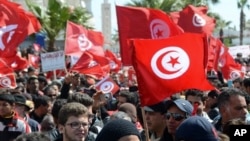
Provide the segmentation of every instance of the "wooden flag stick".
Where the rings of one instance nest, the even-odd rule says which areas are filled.
[[[142,116],[143,120],[144,129],[145,131],[146,141],[150,141],[149,138],[149,132],[148,127],[146,122],[145,111],[143,107],[141,107]]]

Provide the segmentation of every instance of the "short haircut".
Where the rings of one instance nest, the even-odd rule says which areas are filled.
[[[242,83],[243,83],[243,86],[246,87],[250,87],[250,78],[245,78]]]
[[[92,98],[88,95],[84,93],[78,92],[72,94],[68,97],[67,101],[68,103],[71,102],[77,102],[82,104],[87,107],[92,106],[94,102],[93,98]]]
[[[48,102],[52,102],[51,98],[45,95],[40,95],[38,96],[34,99],[33,99],[35,107],[35,109],[39,108],[41,105],[46,106],[50,103]]]
[[[58,115],[61,118],[58,118],[58,123],[62,125],[66,125],[65,124],[70,116],[74,116],[76,117],[80,116],[84,116],[88,117],[89,116],[88,109],[82,104],[75,102],[70,102],[72,103],[68,103],[61,108]]]
[[[31,132],[33,133],[26,134],[22,134],[17,137],[14,141],[52,141],[50,138],[43,133],[39,132]]]
[[[236,88],[227,88],[223,89],[223,90],[218,97],[218,108],[222,108],[221,107],[228,104],[230,97],[235,96],[240,96],[245,97],[245,93],[241,90]]]
[[[203,91],[196,89],[190,89],[186,91],[185,94],[186,100],[188,96],[193,96],[200,97],[203,102],[205,101],[207,97],[206,96]]]
[[[30,76],[27,80],[27,84],[30,84],[32,82],[30,81],[37,80],[38,80],[38,77],[36,76]]]
[[[119,96],[124,97],[126,98],[126,102],[129,103],[136,105],[138,104],[138,93],[136,92],[130,92],[126,90],[122,90],[121,92],[120,90]]]
[[[61,107],[67,103],[67,100],[65,99],[56,99],[54,103],[53,102],[53,106],[51,112],[52,116],[56,119],[58,119],[58,115],[61,108]]]

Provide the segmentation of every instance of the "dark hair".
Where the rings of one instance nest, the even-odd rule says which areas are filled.
[[[126,90],[122,90],[121,92],[120,90],[119,96],[124,97],[126,98],[126,102],[136,105],[138,104],[138,93],[136,92],[130,92]]]
[[[230,97],[235,96],[241,96],[245,97],[245,96],[244,92],[239,89],[235,88],[225,88],[225,90],[224,88],[218,97],[218,108],[219,108],[225,105],[229,102]]]
[[[82,104],[87,107],[91,106],[94,102],[94,101],[89,95],[79,92],[77,92],[72,94],[68,97],[67,101],[68,103],[71,102],[77,102]]]
[[[81,115],[88,117],[88,109],[82,104],[75,102],[70,102],[72,103],[68,103],[61,108],[58,115],[61,118],[58,118],[58,123],[62,125],[66,125],[65,124],[70,116],[75,116],[77,117]]]
[[[67,103],[67,100],[65,99],[56,99],[54,103],[52,108],[51,113],[54,118],[58,119],[58,115],[61,108],[61,107]]]
[[[31,132],[33,133],[26,134],[22,134],[17,137],[14,141],[52,141],[50,138],[43,133],[39,132]]]
[[[46,106],[50,103],[48,102],[52,102],[51,98],[45,95],[40,95],[38,96],[34,99],[33,99],[35,107],[34,108],[36,109],[41,106],[41,105]]]
[[[250,78],[245,78],[242,83],[243,83],[243,86],[246,87],[250,87]]]
[[[45,86],[49,83],[48,82],[46,78],[47,77],[42,76],[38,76],[38,80],[39,82],[43,82]]]
[[[38,80],[38,77],[36,76],[30,76],[27,80],[27,84],[30,84],[32,82],[30,81],[37,80]]]
[[[186,91],[185,94],[186,100],[188,96],[193,96],[200,97],[203,103],[205,101],[207,97],[205,95],[203,91],[196,89],[190,89]]]

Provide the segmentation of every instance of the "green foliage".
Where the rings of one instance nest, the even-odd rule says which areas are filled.
[[[85,8],[80,7],[74,8],[59,2],[58,0],[48,0],[48,6],[46,7],[41,7],[41,6],[34,3],[30,0],[25,0],[26,3],[30,11],[37,17],[40,22],[42,26],[42,31],[46,33],[49,41],[48,49],[49,51],[53,51],[54,50],[54,46],[55,38],[58,37],[58,36],[61,31],[65,31],[67,23],[68,20],[73,22],[84,26],[88,28],[93,28],[87,25],[87,21],[91,18],[91,16],[87,11]]]

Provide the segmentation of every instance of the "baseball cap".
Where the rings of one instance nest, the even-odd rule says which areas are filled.
[[[15,96],[14,94],[15,102],[15,103],[26,106],[29,110],[32,109],[29,104],[29,100],[27,100],[25,96],[21,94],[16,94]]]
[[[175,101],[171,100],[167,101],[166,106],[167,104],[167,108],[165,109],[168,109],[174,104],[182,111],[186,113],[187,113],[188,116],[191,116],[193,111],[193,107],[190,102],[184,99],[180,98],[181,99],[173,100]]]
[[[184,120],[177,129],[176,131],[175,138],[176,141],[183,141],[181,140],[190,141],[218,141],[218,135],[216,130],[212,124],[206,119],[204,117],[196,116],[192,116],[194,117],[190,117]]]
[[[155,112],[166,113],[167,111],[165,101],[161,101],[163,102],[160,102],[156,104],[149,106],[145,106],[144,109],[145,111],[150,112]]]

